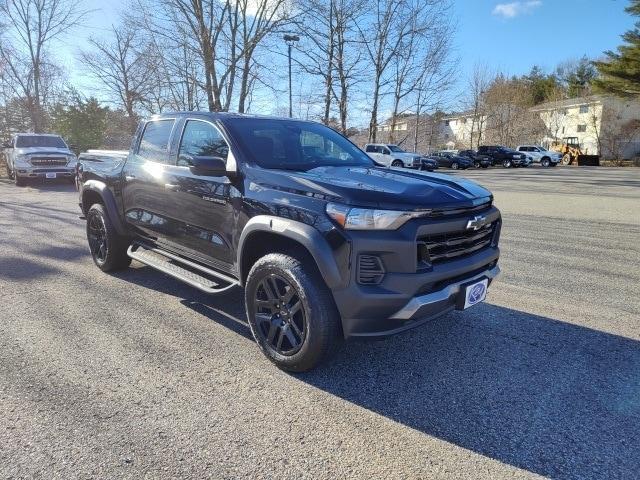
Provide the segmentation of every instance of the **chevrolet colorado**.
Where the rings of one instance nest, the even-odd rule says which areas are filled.
[[[497,276],[501,219],[490,192],[468,180],[423,172],[381,168],[349,140],[324,125],[304,121],[223,113],[186,112],[158,115],[140,124],[127,157],[115,156],[112,161],[80,161],[78,167],[79,204],[86,218],[86,232],[93,261],[103,272],[126,268],[133,258],[210,294],[222,294],[230,288],[243,287],[249,327],[262,352],[280,368],[300,372],[315,367],[340,338],[379,337],[408,330],[454,309],[464,309],[482,301],[492,280]]]

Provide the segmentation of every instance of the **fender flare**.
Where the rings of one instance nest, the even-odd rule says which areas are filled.
[[[267,215],[259,215],[250,219],[245,226],[240,236],[237,252],[238,271],[240,274],[241,270],[245,242],[253,233],[260,232],[274,233],[298,242],[308,250],[314,259],[323,278],[329,288],[337,287],[343,282],[332,251],[328,243],[317,229],[301,222],[289,219]]]
[[[127,232],[122,222],[114,196],[112,192],[105,183],[97,180],[92,179],[84,182],[82,186],[81,199],[84,199],[84,195],[86,191],[92,191],[98,193],[102,200],[108,215],[117,232],[121,235],[126,236]],[[90,205],[85,206],[83,200],[82,204],[83,210],[86,214]]]

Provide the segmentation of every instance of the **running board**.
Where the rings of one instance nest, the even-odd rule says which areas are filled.
[[[211,294],[220,294],[238,285],[238,281],[231,277],[161,249],[157,248],[150,248],[137,244],[132,244],[127,251],[128,256],[140,262],[192,286],[204,292]]]

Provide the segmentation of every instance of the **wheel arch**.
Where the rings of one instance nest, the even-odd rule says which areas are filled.
[[[103,205],[110,219],[118,234],[122,235],[126,235],[126,231],[120,217],[114,195],[104,182],[96,180],[88,180],[82,185],[81,202],[82,210],[85,216],[92,204],[99,203]]]
[[[339,285],[342,279],[331,249],[321,234],[314,228],[298,221],[265,215],[254,217],[245,225],[238,244],[237,257],[237,267],[241,285],[245,285],[248,274],[254,263],[263,256],[269,253],[291,253],[292,250],[301,249],[304,254],[308,255],[313,259],[328,287],[331,288]]]

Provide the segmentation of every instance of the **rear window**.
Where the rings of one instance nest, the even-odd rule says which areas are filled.
[[[146,124],[140,143],[138,150],[138,155],[150,160],[167,163],[169,156],[168,147],[174,122],[173,118],[172,119],[162,120],[151,121]]]
[[[67,148],[67,146],[60,136],[55,136],[31,135],[21,135],[16,137],[16,142],[15,146],[18,148],[39,147],[63,148]]]

